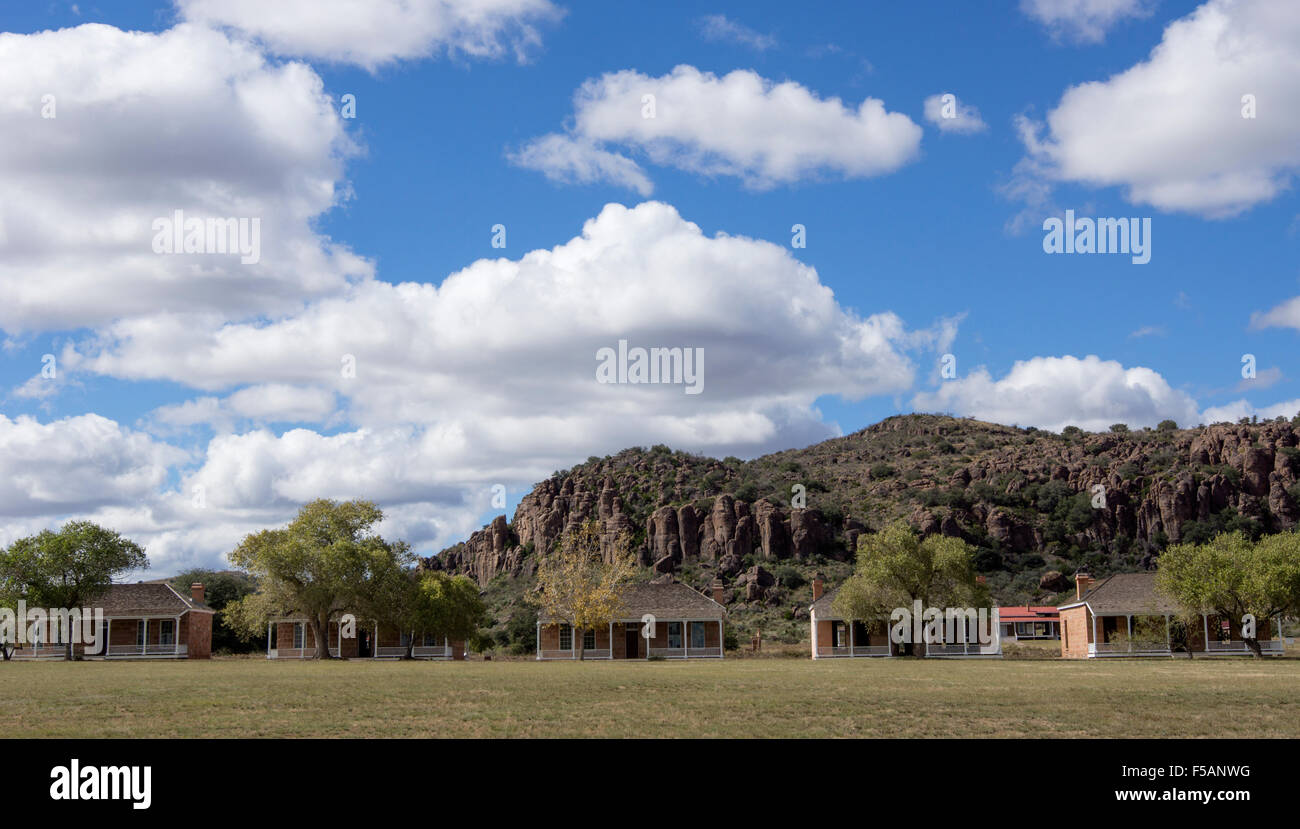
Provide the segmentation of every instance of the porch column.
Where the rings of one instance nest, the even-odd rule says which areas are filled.
[[[536,648],[536,660],[542,660],[542,652],[540,646],[540,632],[541,622],[539,621],[535,624]]]
[[[854,650],[855,642],[854,621],[850,619],[847,623],[849,629],[850,651],[850,656],[851,658],[856,655]]]
[[[272,634],[273,622],[268,622],[267,645],[267,655],[268,659],[271,658],[271,654]]]
[[[142,644],[142,655],[147,655],[148,639],[148,635],[147,633],[148,627],[147,623],[149,619],[145,618],[140,621],[143,627]]]
[[[609,657],[612,661],[613,657],[613,629],[614,623],[611,621],[609,624],[609,636],[608,641]]]
[[[810,612],[810,621],[812,629],[812,659],[818,658],[818,625],[815,611]],[[720,628],[721,635],[721,622],[719,622]]]
[[[174,623],[173,650],[173,656],[179,656],[179,631],[180,617],[177,616]]]
[[[103,644],[103,656],[106,660],[110,655],[111,631],[112,618],[109,618],[107,624],[106,640]]]
[[[1092,613],[1092,649],[1095,655],[1098,651],[1099,644],[1097,636],[1097,617],[1095,613]]]
[[[574,625],[570,624],[571,632],[571,659],[576,660],[576,642],[577,630]]]
[[[1203,613],[1204,639],[1203,650],[1208,653],[1210,650],[1210,643],[1208,629],[1208,615]]]
[[[1170,617],[1167,613],[1165,616],[1166,622],[1166,640],[1167,648],[1172,649],[1171,635],[1170,622]]]

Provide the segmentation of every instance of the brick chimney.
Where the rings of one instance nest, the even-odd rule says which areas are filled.
[[[821,573],[815,573],[812,581],[813,599],[814,602],[820,599],[824,591],[824,581]]]
[[[710,585],[712,597],[714,601],[721,605],[725,605],[724,582],[719,578],[715,578]]]
[[[204,602],[205,592],[205,588],[203,584],[198,582],[191,583],[191,594],[193,601],[200,604]]]
[[[1095,580],[1086,572],[1081,571],[1076,573],[1077,600],[1081,600],[1091,587]]]

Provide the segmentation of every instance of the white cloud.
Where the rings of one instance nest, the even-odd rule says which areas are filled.
[[[950,93],[937,93],[926,98],[924,102],[924,117],[943,132],[950,132],[958,134],[971,134],[987,131],[987,125],[982,119],[976,107],[963,103],[953,95],[951,101],[945,100]]]
[[[699,22],[702,35],[708,40],[734,42],[759,51],[764,51],[777,45],[774,36],[762,34],[749,27],[732,20],[721,14],[704,16]]]
[[[1020,7],[1022,12],[1047,27],[1054,37],[1067,39],[1085,43],[1097,43],[1102,41],[1109,30],[1125,19],[1148,17],[1151,13],[1154,0],[1021,0]]]
[[[1143,326],[1130,333],[1129,338],[1134,339],[1152,336],[1165,336],[1167,332],[1162,326]]]
[[[1262,0],[1210,0],[1191,14],[1170,24],[1147,60],[1104,81],[1085,83],[1069,88],[1043,124],[1022,130],[1022,139],[1044,175],[1054,181],[1072,181],[1094,186],[1120,186],[1129,201],[1171,211],[1185,211],[1212,217],[1231,216],[1279,195],[1300,165],[1300,5]],[[1256,118],[1242,116],[1244,95],[1255,96]]]
[[[611,204],[584,226],[582,235],[550,250],[534,250],[517,259],[479,260],[437,285],[367,281],[344,295],[316,301],[301,313],[273,322],[228,323],[220,318],[184,315],[118,322],[97,336],[65,349],[60,362],[68,370],[93,372],[131,380],[165,379],[208,391],[267,383],[328,389],[348,399],[351,419],[372,426],[449,419],[510,432],[523,411],[591,428],[584,415],[598,411],[623,423],[615,432],[624,443],[642,443],[649,432],[688,446],[719,445],[719,420],[744,411],[756,430],[729,438],[728,449],[760,448],[781,439],[782,429],[828,434],[810,408],[815,397],[830,393],[852,398],[907,390],[915,368],[906,353],[952,337],[953,322],[934,332],[909,331],[897,316],[886,312],[862,318],[841,308],[814,271],[777,244],[721,234],[711,238],[664,203],[648,202],[632,208]],[[606,386],[595,382],[596,351],[621,339],[647,346],[675,346],[705,349],[705,393],[685,396],[680,387]],[[356,359],[356,377],[344,378],[340,369],[344,354]]]
[[[272,383],[241,389],[224,398],[206,396],[183,402],[160,407],[152,412],[152,418],[160,424],[181,427],[208,425],[221,432],[231,432],[241,421],[252,421],[259,424],[280,423],[318,423],[328,421],[336,410],[335,394],[327,389]]]
[[[6,227],[7,243],[0,261],[0,328],[10,332],[68,329],[167,309],[173,312],[207,310],[230,315],[284,311],[311,297],[339,291],[350,279],[370,274],[370,265],[311,229],[313,220],[339,200],[343,158],[354,150],[315,72],[301,63],[272,64],[250,46],[187,24],[158,34],[122,31],[105,25],[89,25],[28,35],[0,34],[0,121],[0,223]],[[153,251],[153,220],[172,216],[176,209],[190,217],[259,218],[262,254],[258,265],[241,265],[238,255],[160,255]],[[45,95],[54,95],[54,118],[41,117]]]
[[[575,95],[575,125],[569,140],[580,148],[596,148],[612,154],[611,146],[644,155],[650,162],[707,176],[735,176],[751,188],[764,189],[826,175],[861,178],[890,173],[918,156],[922,129],[904,114],[887,112],[881,99],[867,98],[853,109],[837,98],[823,99],[796,82],[775,83],[747,70],[736,70],[722,77],[682,64],[666,75],[654,78],[629,69],[586,81]],[[530,144],[516,158],[543,159],[554,156],[556,177],[572,176],[572,154],[545,150],[556,143],[556,136],[548,135],[536,140],[544,145],[534,153]],[[628,186],[637,179],[628,177],[626,165],[614,182]],[[616,166],[606,158],[601,164],[588,164],[597,171]],[[653,117],[647,117],[646,95],[653,96]]]
[[[1188,394],[1171,388],[1159,373],[1144,367],[1125,368],[1117,361],[1104,361],[1092,354],[1081,359],[1070,355],[1059,357],[1038,357],[1016,362],[1006,376],[996,380],[982,367],[964,377],[944,382],[937,390],[916,395],[911,405],[919,411],[943,411],[1000,423],[1033,426],[1058,431],[1071,424],[1091,431],[1104,430],[1116,422],[1135,427],[1154,426],[1167,417],[1185,425],[1197,422],[1198,410],[1195,401]]]
[[[1251,317],[1250,327],[1257,330],[1271,327],[1294,328],[1300,331],[1300,297],[1293,297],[1265,312],[1254,312]]]
[[[58,516],[95,509],[105,504],[128,502],[149,496],[166,482],[169,468],[188,459],[184,451],[157,441],[144,433],[132,431],[98,415],[88,414],[42,424],[28,415],[10,419],[0,414],[0,515],[30,518]]]
[[[274,0],[175,0],[184,18],[213,26],[228,27],[259,41],[276,54],[360,65],[371,71],[391,61],[429,57],[444,52],[480,58],[495,58],[511,52],[521,63],[541,39],[536,25],[557,20],[563,12],[548,0]]]
[[[1242,392],[1253,390],[1262,390],[1272,387],[1286,378],[1281,369],[1275,366],[1258,370],[1255,376],[1250,378],[1244,378],[1238,382],[1235,391]]]
[[[1222,406],[1207,408],[1201,416],[1200,422],[1207,424],[1220,423],[1237,423],[1241,418],[1256,416],[1263,420],[1270,420],[1278,417],[1293,418],[1300,412],[1300,399],[1296,399],[1258,408],[1243,399]]]
[[[510,161],[520,167],[540,171],[553,181],[564,183],[592,184],[606,182],[635,191],[644,197],[653,193],[653,184],[640,166],[630,158],[602,149],[590,141],[558,134],[550,134],[529,142],[518,151],[508,155]]]

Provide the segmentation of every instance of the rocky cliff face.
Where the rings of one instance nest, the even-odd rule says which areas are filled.
[[[1300,429],[1287,421],[1140,432],[1060,435],[937,416],[914,415],[892,418],[853,435],[747,462],[702,458],[661,448],[629,450],[587,463],[540,483],[522,500],[509,524],[503,515],[462,543],[427,561],[425,565],[469,574],[485,585],[498,575],[530,572],[533,551],[548,549],[564,532],[593,517],[602,521],[605,550],[626,534],[641,564],[663,574],[690,565],[733,582],[759,562],[849,559],[860,536],[894,520],[904,520],[923,533],[959,537],[989,552],[1007,569],[1066,570],[1085,555],[1101,556],[1117,570],[1148,565],[1165,545],[1236,527],[1258,532],[1290,529],[1300,520]],[[792,505],[791,486],[804,484],[808,504]]]
[[[571,479],[545,481],[521,501],[511,525],[503,515],[462,543],[422,562],[425,567],[470,575],[484,586],[499,574],[519,575],[532,572],[532,551],[548,548],[567,531],[594,517],[602,522],[602,549],[609,554],[621,534],[631,541],[640,564],[660,573],[672,573],[684,564],[700,562],[729,577],[740,573],[748,556],[769,560],[789,558],[805,559],[833,545],[833,534],[818,513],[805,509],[785,511],[765,501],[753,506],[730,495],[717,496],[710,511],[691,505],[658,507],[646,520],[640,533],[615,493],[612,481],[608,477],[596,498],[585,497],[583,489]],[[843,556],[848,552],[841,546],[828,552]]]

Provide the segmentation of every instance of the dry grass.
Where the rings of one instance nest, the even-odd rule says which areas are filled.
[[[1037,660],[990,661],[730,659],[719,662],[536,663],[530,662],[409,663],[361,661],[324,663],[220,659],[193,663],[7,663],[0,665],[0,685],[6,700],[0,726],[9,737],[706,737],[826,737],[849,736],[932,737],[1300,737],[1300,660],[1117,660],[1082,662]]]

